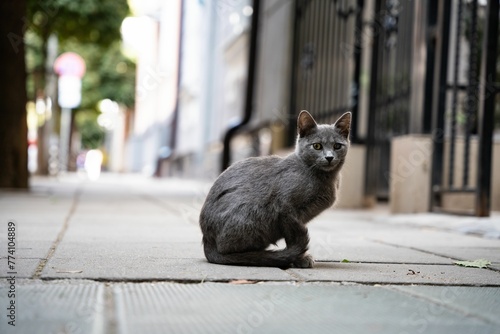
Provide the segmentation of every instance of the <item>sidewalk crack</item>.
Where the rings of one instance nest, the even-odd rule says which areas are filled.
[[[81,188],[78,188],[75,193],[73,199],[70,209],[66,217],[62,227],[55,240],[52,244],[45,258],[40,260],[35,272],[31,278],[34,279],[40,279],[42,273],[45,267],[48,262],[52,257],[63,238],[69,226],[69,222],[75,211],[81,194]]]

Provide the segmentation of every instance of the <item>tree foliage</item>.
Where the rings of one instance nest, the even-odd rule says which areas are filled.
[[[28,19],[31,28],[43,39],[52,33],[56,32],[61,40],[70,38],[75,38],[79,41],[85,43],[93,43],[103,45],[109,44],[120,39],[120,26],[122,21],[130,11],[126,0],[84,0],[80,1],[68,0],[28,0]]]
[[[46,70],[48,38],[52,35],[56,35],[59,43],[58,55],[69,50],[78,54],[86,61],[86,73],[82,81],[82,104],[74,111],[87,115],[77,119],[76,125],[81,133],[85,146],[95,147],[97,142],[103,138],[102,134],[96,122],[98,112],[97,105],[100,100],[108,98],[128,107],[134,107],[135,63],[122,54],[120,29],[123,19],[128,15],[129,11],[127,0],[83,0],[79,1],[69,0],[27,0],[28,5],[26,42],[28,46],[27,59],[28,72],[30,76],[27,84],[29,95],[33,97],[45,89],[47,71],[51,70],[50,65]],[[77,121],[81,118],[86,121]]]
[[[29,47],[29,52],[27,57],[29,70],[33,73],[40,72],[45,73],[44,65],[47,57],[46,51],[48,38],[52,34],[57,35],[60,45],[60,53],[66,51],[72,51],[81,55],[86,62],[87,73],[83,80],[82,103],[81,109],[94,109],[98,99],[109,98],[131,107],[134,103],[133,87],[135,83],[135,64],[121,53],[120,46],[121,37],[120,32],[121,23],[130,11],[126,0],[86,0],[82,1],[64,0],[28,0],[28,27],[27,40]],[[37,86],[44,88],[45,80],[41,79],[38,84],[32,82],[28,85],[30,92],[34,95]]]
[[[82,141],[82,149],[95,149],[100,147],[104,138],[104,131],[101,127],[97,126],[97,116],[95,113],[88,111],[82,111],[77,114],[75,119],[75,123],[78,128],[81,135]]]

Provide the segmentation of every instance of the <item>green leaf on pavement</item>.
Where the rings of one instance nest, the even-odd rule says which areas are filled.
[[[478,260],[470,261],[457,261],[453,263],[460,266],[468,267],[483,268],[487,268],[491,263],[490,261],[483,259],[476,259]]]
[[[350,261],[346,259],[344,259],[340,262],[343,263],[350,263]]]

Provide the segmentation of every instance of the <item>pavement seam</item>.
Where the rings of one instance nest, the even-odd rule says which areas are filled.
[[[74,194],[72,203],[69,211],[65,219],[62,227],[55,240],[51,246],[45,258],[40,261],[35,271],[35,272],[31,278],[34,279],[40,279],[43,271],[45,267],[48,262],[52,257],[63,238],[69,226],[69,222],[75,211],[81,194],[80,188],[78,188]]]
[[[299,278],[288,280],[264,280],[260,279],[250,280],[253,284],[261,283],[284,284],[296,283],[301,284],[333,284],[350,285],[383,286],[416,286],[465,287],[500,288],[500,284],[456,283],[452,283],[448,282],[444,283],[430,282],[426,283],[422,282],[418,283],[402,282],[371,281],[339,280],[320,280],[322,279],[306,280],[302,279],[298,273],[294,273]],[[113,285],[120,284],[153,284],[157,283],[161,284],[165,283],[174,284],[203,284],[218,283],[230,285],[236,279],[214,279],[204,280],[194,279],[190,280],[186,279],[182,280],[176,279],[148,279],[144,278],[138,279],[124,279],[102,278],[72,278],[50,277],[43,277],[38,280],[49,283],[50,282],[68,281],[73,282],[83,281],[97,283],[101,283]],[[29,283],[32,279],[30,278],[24,278]]]
[[[298,279],[296,280],[250,280],[252,283],[247,284],[269,283],[274,284],[288,284],[292,283],[307,284],[329,284],[352,285],[375,286],[428,286],[451,287],[481,287],[500,288],[499,284],[459,283],[441,283],[431,282],[427,283],[401,282],[368,281],[342,280],[308,280]],[[101,278],[72,278],[50,277],[44,277],[37,279],[45,283],[66,281],[71,282],[108,283],[111,285],[122,284],[151,284],[160,283],[183,284],[206,284],[217,283],[230,285],[236,279],[218,279],[202,281],[198,279],[194,280],[164,279],[123,279]],[[32,282],[32,278],[24,278],[25,282]]]
[[[489,324],[498,325],[499,323],[492,320],[479,314],[470,312],[459,307],[457,307],[449,303],[443,302],[437,299],[421,294],[417,292],[413,292],[399,288],[398,286],[394,286],[386,285],[387,286],[382,286],[382,288],[400,293],[401,294],[409,296],[418,299],[443,307],[447,309],[458,313],[464,316],[476,319]],[[449,286],[443,286],[445,288]]]

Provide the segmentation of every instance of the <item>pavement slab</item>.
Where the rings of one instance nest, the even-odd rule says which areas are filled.
[[[150,219],[147,215],[139,218],[123,217],[118,216],[113,219],[98,217],[83,217],[79,215],[73,217],[69,226],[65,234],[64,242],[70,243],[77,242],[83,242],[98,243],[103,245],[114,242],[133,242],[137,243],[141,242],[145,243],[154,242],[196,242],[201,245],[202,234],[199,227],[193,225],[178,223],[165,218],[156,216]]]
[[[500,239],[500,214],[497,212],[492,212],[490,217],[455,216],[453,219],[449,219],[449,216],[445,215],[437,215],[432,213],[402,214],[383,217],[376,217],[373,221],[388,223],[398,225],[405,225],[424,226],[428,227],[454,231],[461,233],[478,235],[488,237],[486,238]]]
[[[339,262],[346,259],[352,262],[389,263],[415,263],[438,264],[449,264],[451,260],[447,257],[439,256],[404,247],[388,245],[361,238],[348,238],[335,236],[334,234],[321,234],[315,233],[314,228],[311,226],[311,233],[310,252],[316,261],[322,261]]]
[[[88,259],[95,259],[96,262],[120,259],[130,257],[135,261],[140,261],[147,258],[180,259],[204,259],[201,242],[177,242],[169,241],[145,243],[118,241],[114,241],[103,244],[98,242],[92,243],[82,241],[70,243],[67,242],[60,244],[53,256],[52,259],[73,259],[78,262],[78,257]]]
[[[275,268],[267,268],[217,265],[209,263],[204,259],[163,258],[151,257],[126,257],[122,256],[101,261],[95,258],[82,258],[78,259],[54,258],[48,262],[41,277],[45,279],[77,278],[124,281],[130,280],[134,281],[147,280],[161,280],[189,282],[216,281],[244,280],[261,281],[287,281],[296,279],[283,270]]]
[[[425,248],[431,249],[439,247],[454,247],[461,248],[478,247],[479,245],[484,248],[496,248],[500,247],[500,240],[494,239],[487,239],[476,236],[466,235],[429,228],[416,228],[409,227],[402,229],[392,230],[390,234],[385,231],[377,229],[370,231],[371,236],[368,238],[372,240],[405,247],[420,248],[427,247]]]
[[[420,249],[430,252],[455,259],[462,260],[466,260],[485,259],[493,263],[500,263],[500,247],[469,247],[465,248],[451,247],[442,247],[438,246],[426,247],[424,246]]]
[[[16,278],[32,278],[36,271],[39,265],[41,260],[39,259],[21,258],[23,259],[17,258],[15,261],[15,273]],[[8,273],[13,272],[7,268],[7,259],[1,259],[0,274],[0,278],[7,278],[13,275]]]

